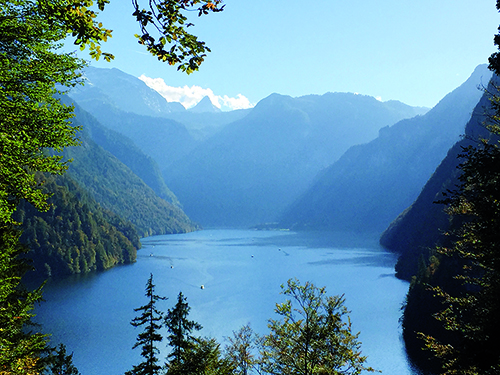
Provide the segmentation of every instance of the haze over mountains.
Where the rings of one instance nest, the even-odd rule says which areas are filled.
[[[425,115],[403,120],[392,126],[381,129],[378,137],[369,143],[352,147],[341,158],[322,173],[311,188],[285,212],[280,222],[282,226],[303,229],[344,230],[359,232],[367,231],[380,233],[397,216],[416,199],[422,188],[446,154],[448,150],[464,132],[465,126],[482,94],[478,86],[487,84],[492,74],[485,65],[480,65],[466,82],[445,97]]]
[[[465,137],[457,142],[448,150],[447,154],[426,183],[418,197],[410,206],[399,215],[382,234],[380,243],[386,248],[401,254],[396,269],[398,276],[405,279],[411,278],[418,268],[418,262],[421,254],[425,260],[430,256],[429,249],[432,249],[437,242],[443,239],[442,233],[449,229],[449,217],[444,211],[444,205],[434,203],[443,199],[443,192],[455,189],[458,182],[459,171],[457,167],[462,160],[458,158],[464,147],[475,145],[475,141],[481,138],[489,139],[492,135],[483,125],[488,115],[492,113],[489,103],[490,99],[489,93],[495,93],[500,82],[499,77],[494,77],[488,87],[487,93],[483,94],[465,128]]]
[[[274,94],[260,101],[247,116],[228,125],[214,136],[207,140],[181,159],[164,169],[164,175],[168,186],[175,191],[188,215],[205,226],[244,226],[276,220],[280,212],[289,204],[307,187],[318,172],[332,163],[354,144],[365,142],[374,138],[380,128],[394,123],[402,118],[414,116],[420,110],[395,102],[382,103],[371,97],[352,94],[330,93],[320,96],[308,96],[297,98]]]
[[[228,112],[218,112],[207,97],[189,111],[174,103],[169,103],[138,79],[117,70],[89,68],[85,73],[90,84],[71,92],[71,97],[110,131],[119,132],[126,140],[126,148],[112,151],[153,188],[157,194],[181,206],[190,218],[206,227],[241,227],[280,220],[280,225],[300,229],[345,229],[359,231],[382,231],[400,212],[411,204],[450,146],[457,140],[481,94],[477,86],[488,81],[491,73],[481,65],[464,84],[446,97],[434,109],[415,108],[396,101],[381,102],[372,97],[346,93],[332,93],[295,98],[274,94],[260,101],[253,109]],[[150,157],[148,177],[127,153],[127,147]],[[102,129],[92,131],[94,138],[103,133]]]

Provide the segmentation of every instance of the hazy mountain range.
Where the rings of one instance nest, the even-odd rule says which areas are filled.
[[[297,98],[274,94],[262,100],[243,118],[228,125],[175,163],[165,166],[164,175],[166,182],[179,198],[187,214],[195,220],[206,226],[247,226],[258,223],[277,220],[282,210],[295,199],[308,186],[319,171],[334,162],[353,144],[366,142],[376,137],[379,129],[406,117],[411,117],[423,111],[397,102],[382,103],[372,97],[342,93],[331,93],[320,96],[313,95]]]
[[[478,67],[466,82],[445,97],[425,115],[403,120],[393,125],[381,129],[377,138],[368,143],[352,147],[338,160],[321,173],[312,187],[303,194],[282,216],[281,225],[298,229],[308,229],[366,231],[381,232],[397,216],[417,198],[422,188],[446,154],[448,150],[464,132],[465,126],[482,94],[479,85],[488,83],[491,75],[485,64]]]
[[[274,94],[262,100],[252,109],[220,113],[207,97],[189,111],[178,103],[170,103],[138,79],[115,69],[88,68],[85,73],[89,83],[70,92],[71,100],[76,103],[76,123],[83,127],[81,147],[68,150],[65,155],[74,159],[69,173],[104,208],[133,223],[141,236],[188,231],[198,228],[196,222],[204,226],[242,227],[279,220],[279,226],[296,229],[337,230],[380,233],[415,200],[448,150],[460,137],[482,93],[477,87],[488,82],[491,75],[485,66],[479,66],[465,83],[442,99],[433,109],[415,108],[396,101],[381,102],[372,97],[347,93],[330,93],[296,98]],[[405,252],[395,238],[419,234],[407,234],[408,225],[423,229],[412,222],[404,225],[393,225],[384,237],[384,245]],[[404,223],[405,214],[397,222]]]
[[[417,199],[405,210],[399,215],[383,233],[381,237],[381,243],[384,247],[401,254],[396,269],[399,277],[409,279],[417,270],[419,257],[423,255],[424,259],[428,259],[430,251],[442,237],[442,233],[448,229],[449,217],[444,211],[444,205],[434,203],[444,198],[443,194],[447,189],[454,190],[458,180],[459,171],[457,167],[461,161],[458,157],[462,152],[462,148],[475,144],[474,140],[481,138],[488,139],[491,135],[483,125],[488,114],[491,110],[489,104],[489,95],[483,94],[465,128],[465,137],[454,144],[448,151],[444,158],[423,188]],[[490,84],[487,92],[495,92],[495,88]],[[498,88],[499,80],[496,76],[493,82]]]

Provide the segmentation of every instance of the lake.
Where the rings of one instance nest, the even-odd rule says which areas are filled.
[[[318,286],[325,286],[329,295],[344,294],[355,332],[359,331],[363,354],[368,356],[368,364],[386,374],[403,375],[417,374],[408,361],[402,340],[399,318],[409,283],[394,278],[395,255],[385,252],[378,244],[376,237],[363,238],[352,234],[338,233],[235,230],[217,229],[177,235],[153,236],[142,240],[143,248],[139,250],[137,262],[132,265],[120,266],[104,272],[49,281],[44,290],[45,301],[36,310],[36,321],[41,323],[46,331],[52,333],[52,345],[63,342],[74,355],[74,362],[83,375],[120,375],[141,361],[140,349],[131,349],[140,330],[131,326],[130,322],[137,314],[132,310],[147,303],[144,295],[145,283],[152,272],[157,293],[170,299],[157,305],[163,312],[175,304],[178,293],[182,291],[191,307],[189,318],[200,323],[204,328],[198,332],[201,336],[215,337],[224,347],[224,338],[248,323],[259,334],[268,333],[266,320],[277,317],[274,313],[275,303],[283,301],[279,286],[294,276],[302,282],[309,281]],[[167,350],[164,343],[160,343],[162,359],[166,356]]]

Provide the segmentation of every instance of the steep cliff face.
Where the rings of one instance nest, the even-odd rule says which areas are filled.
[[[459,174],[457,167],[460,162],[459,155],[464,147],[474,144],[477,139],[490,137],[490,133],[482,126],[489,112],[489,94],[485,93],[477,104],[465,129],[465,137],[453,145],[434,173],[425,185],[415,202],[397,217],[382,234],[380,242],[386,248],[401,254],[396,269],[398,277],[408,279],[417,272],[419,258],[423,255],[426,260],[430,251],[437,243],[445,239],[441,234],[448,229],[448,217],[444,211],[444,205],[433,203],[443,198],[442,193],[455,188]],[[496,76],[492,81],[497,86],[500,80]],[[487,91],[492,92],[493,88],[490,83]]]
[[[440,101],[434,108],[424,115],[401,121],[392,126],[381,129],[379,136],[369,143],[352,147],[337,161],[319,175],[314,185],[282,215],[281,225],[297,229],[318,229],[380,232],[419,196],[421,189],[445,156],[448,149],[457,141],[482,94],[478,87],[483,82],[488,82],[491,74],[485,65],[478,67],[467,81]]]

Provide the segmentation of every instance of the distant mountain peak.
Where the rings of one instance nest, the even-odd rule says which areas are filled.
[[[217,107],[212,103],[211,99],[207,96],[205,96],[198,104],[188,110],[192,112],[202,113],[207,112],[214,113],[221,112],[221,109]]]

